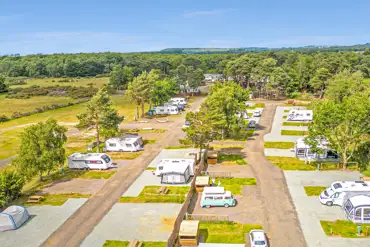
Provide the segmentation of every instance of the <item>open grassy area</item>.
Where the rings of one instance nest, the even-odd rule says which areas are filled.
[[[309,131],[305,131],[293,130],[281,130],[281,135],[299,136],[304,136],[309,134]]]
[[[292,142],[264,142],[264,147],[266,148],[270,148],[285,149],[289,149],[294,148],[294,144],[296,143]]]
[[[283,122],[283,126],[308,126],[311,124],[308,122]]]
[[[304,188],[307,195],[308,196],[319,196],[326,188],[327,187],[319,186],[305,186]]]
[[[169,190],[167,194],[163,195],[160,195],[156,192],[162,187],[160,186],[145,186],[144,188],[137,197],[121,197],[118,202],[123,203],[183,203],[185,200],[185,196],[188,192],[190,189],[190,187],[184,186],[166,186]]]
[[[121,133],[162,133],[166,132],[166,129],[120,129]]]
[[[283,119],[287,119],[287,116],[283,116]]]
[[[267,159],[273,164],[277,166],[281,169],[284,170],[316,170],[316,166],[313,164],[305,164],[305,162],[296,158],[288,157],[268,156]]]
[[[179,145],[177,146],[167,146],[163,149],[188,149],[193,147],[190,145]]]
[[[240,131],[235,133],[228,137],[226,138],[228,139],[220,140],[221,141],[227,142],[230,141],[244,141],[248,140],[248,138],[252,137],[254,134],[255,130],[242,130]]]
[[[116,173],[116,171],[88,171],[85,173],[78,177],[80,178],[91,179],[108,179]]]
[[[199,231],[199,235],[204,237],[204,242],[209,243],[241,244],[245,244],[245,238],[247,233],[254,229],[262,229],[262,225],[243,224],[232,222],[200,222]]]
[[[250,109],[263,108],[265,107],[265,104],[263,103],[256,103],[256,104],[252,106],[248,106],[247,109]]]
[[[362,236],[357,236],[357,224],[347,220],[338,220],[334,221],[320,221],[322,227],[326,235],[333,236],[339,236],[345,238],[353,238],[370,237],[363,234]],[[370,227],[370,224],[363,224],[361,225],[362,229],[362,232],[365,233],[366,231],[366,227]]]
[[[39,202],[41,203],[25,203],[27,202],[22,203],[23,205],[28,206],[36,205],[38,206],[45,205],[60,206],[64,204],[69,198],[88,198],[92,196],[89,194],[69,193],[67,194],[49,194],[43,195],[43,199]],[[19,199],[17,203],[21,202],[20,201]],[[27,199],[28,198],[25,198],[25,202]]]
[[[109,240],[108,240],[107,239],[103,246],[104,247],[126,247],[128,246],[130,242],[128,241]],[[165,242],[142,242],[142,247],[165,247],[167,243]]]
[[[219,149],[243,149],[244,147],[244,145],[238,144],[226,144],[228,143],[222,144],[215,144],[211,143],[210,146],[211,147],[214,149],[218,150]]]
[[[218,162],[219,162],[224,165],[236,165],[234,164],[241,165],[247,165],[247,163],[241,155],[231,154],[220,154],[218,157]]]
[[[24,87],[28,87],[36,85],[41,87],[52,86],[60,85],[63,86],[74,86],[78,87],[80,86],[85,87],[89,87],[91,83],[92,87],[101,88],[104,84],[108,84],[109,80],[109,77],[96,78],[92,77],[93,78],[35,78],[26,80],[27,84],[23,85],[15,85],[11,86],[11,88]],[[69,82],[62,82],[59,80],[65,80],[67,79],[72,80]]]
[[[143,140],[144,145],[151,144],[153,144],[157,141],[155,140]]]
[[[217,185],[219,181],[221,182],[221,186],[225,188],[225,190],[231,191],[233,195],[241,195],[242,193],[243,186],[248,185],[256,185],[256,179],[254,178],[223,178],[219,179],[216,179],[216,183]]]
[[[144,153],[144,151],[140,151],[136,152],[109,152],[108,154],[113,160],[131,160],[135,159]]]
[[[289,112],[291,110],[286,110],[288,109],[284,110],[285,113]]]

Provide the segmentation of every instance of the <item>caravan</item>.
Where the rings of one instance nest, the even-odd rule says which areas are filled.
[[[295,143],[294,149],[293,149],[297,158],[304,160],[314,160],[327,159],[338,160],[338,155],[332,150],[328,147],[328,142],[323,140],[319,142],[317,148],[323,151],[320,153],[318,153],[312,150],[312,147],[305,142],[305,138],[299,138]]]
[[[173,98],[171,98],[170,101],[171,101],[185,105],[187,104],[187,102],[185,98],[177,97]]]
[[[108,169],[112,167],[112,160],[107,154],[103,153],[74,153],[68,157],[68,167],[71,169],[94,169],[103,170]]]
[[[165,159],[160,161],[156,168],[156,169],[153,173],[157,176],[161,176],[161,183],[170,184],[186,184],[193,175],[194,177],[194,170],[195,160],[193,159]]]
[[[208,208],[213,207],[220,206],[228,208],[230,206],[234,206],[236,205],[236,201],[230,191],[225,191],[224,187],[205,187],[202,193],[201,201],[199,206]]]
[[[179,110],[177,106],[169,105],[163,105],[165,106],[161,106],[153,107],[153,109],[156,115],[174,115],[179,114]]]
[[[289,112],[286,120],[289,121],[303,121],[308,122],[313,120],[313,111],[311,110],[290,110]]]
[[[137,135],[129,134],[127,134],[122,136],[108,139],[105,143],[105,147],[107,152],[134,152],[143,150],[143,144],[142,137]]]

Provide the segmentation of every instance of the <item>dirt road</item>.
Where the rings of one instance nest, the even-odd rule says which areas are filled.
[[[264,212],[266,218],[266,222],[263,226],[269,237],[271,246],[274,247],[303,247],[307,246],[301,229],[299,223],[286,183],[283,172],[268,161],[264,155],[264,145],[263,136],[270,132],[276,108],[277,103],[266,103],[266,106],[259,124],[262,128],[257,133],[259,134],[252,140],[247,142],[247,148],[248,156],[246,160],[252,167],[257,180],[257,184],[263,204]]]
[[[179,139],[183,134],[181,127],[184,121],[185,113],[180,117],[174,119],[172,127],[166,131],[160,139],[156,143],[145,149],[145,153],[130,163],[127,168],[118,170],[116,174],[108,181],[102,189],[95,194],[59,228],[41,245],[45,247],[58,246],[69,246],[67,247],[79,246],[122,195],[143,171],[147,166],[165,146],[172,145],[177,145]],[[199,96],[191,106],[191,110],[197,110],[200,104],[205,99]]]

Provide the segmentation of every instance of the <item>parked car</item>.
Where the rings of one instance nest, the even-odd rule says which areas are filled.
[[[186,128],[190,126],[190,122],[187,120],[186,119],[184,126],[183,124],[182,128]]]
[[[253,113],[253,117],[261,117],[261,110],[255,110]]]
[[[200,204],[201,207],[209,208],[212,207],[226,207],[224,208],[232,207],[236,206],[236,199],[235,199],[230,191],[225,191],[224,187],[204,187]]]
[[[256,126],[256,121],[255,120],[251,120],[250,122],[249,120],[248,127],[249,128],[255,128]]]
[[[262,230],[251,230],[249,234],[250,240],[250,246],[253,247],[268,247],[268,244],[266,236],[264,231]]]

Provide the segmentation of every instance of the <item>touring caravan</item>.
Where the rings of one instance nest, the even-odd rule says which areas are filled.
[[[107,152],[134,152],[143,150],[143,144],[142,137],[138,135],[128,134],[122,136],[108,139],[105,143],[105,147]]]
[[[163,106],[158,106],[153,108],[154,111],[156,115],[174,115],[179,114],[179,110],[177,106],[170,105],[167,105]]]
[[[339,192],[334,193],[332,197],[333,205],[337,205],[342,207],[345,201],[346,201],[351,197],[355,196],[360,195],[370,196],[370,191],[357,191],[357,189],[353,189],[355,190]]]
[[[175,170],[176,172],[176,166],[180,166],[189,167],[190,175],[193,176],[194,174],[194,170],[195,160],[193,159],[162,159],[158,164],[155,171],[154,172],[155,175],[160,176],[165,172],[170,172]]]
[[[338,159],[338,155],[332,150],[328,147],[328,142],[326,141],[319,141],[318,147],[321,151],[322,152],[318,153],[312,150],[312,147],[305,142],[305,138],[300,138],[295,142],[294,151],[297,158],[305,160],[308,159],[312,160],[329,159],[336,160]]]
[[[185,98],[177,97],[173,97],[175,98],[172,98],[169,100],[175,102],[186,105],[187,103],[186,99]]]
[[[308,122],[313,120],[313,111],[311,110],[290,110],[289,112],[286,120],[289,121],[301,121]]]
[[[103,153],[74,153],[68,157],[68,167],[72,169],[94,169],[103,170],[108,169],[113,166],[112,165],[112,160],[107,154]]]
[[[333,204],[333,199],[336,193],[347,192],[359,191],[364,192],[370,192],[370,184],[369,182],[359,181],[337,181],[332,183],[329,187],[320,194],[319,199],[321,203],[330,206],[334,205]]]
[[[370,222],[370,196],[361,195],[357,195],[357,196],[350,197],[344,204],[343,209],[345,213],[347,219],[357,224],[369,224]]]
[[[224,187],[205,187],[202,193],[202,195],[200,205],[201,207],[205,207],[207,208],[219,206],[225,207],[234,206],[236,205],[236,201],[230,191],[225,191]]]

